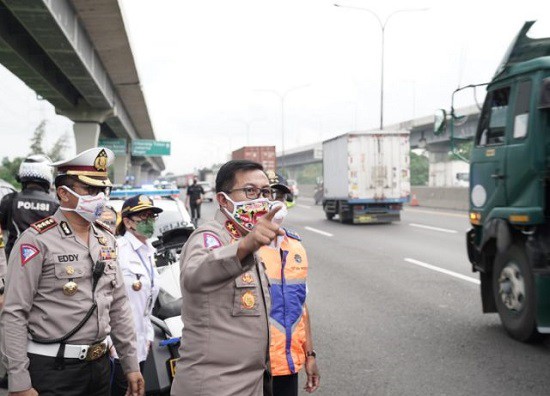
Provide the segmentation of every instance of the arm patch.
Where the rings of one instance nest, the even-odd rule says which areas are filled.
[[[36,230],[40,234],[44,233],[46,231],[53,228],[57,225],[57,221],[52,217],[48,217],[32,224],[31,225],[32,228]]]
[[[284,230],[287,236],[293,239],[300,241],[302,240],[300,236],[297,233],[293,231],[283,227]]]

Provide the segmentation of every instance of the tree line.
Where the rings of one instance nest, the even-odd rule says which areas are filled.
[[[49,149],[44,149],[44,141],[46,134],[46,120],[42,120],[36,128],[30,141],[29,151],[28,155],[39,154],[47,155],[53,162],[61,160],[65,158],[64,153],[69,147],[69,139],[68,132],[59,137]],[[0,179],[1,179],[13,185],[17,188],[20,188],[20,184],[17,182],[16,178],[21,162],[27,157],[15,157],[12,159],[6,156],[2,158],[0,165]]]

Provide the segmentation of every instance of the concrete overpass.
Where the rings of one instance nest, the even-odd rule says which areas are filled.
[[[155,137],[118,2],[113,0],[0,0],[0,62],[23,81],[41,97],[49,101],[55,108],[57,113],[65,116],[74,121],[74,129],[77,151],[97,146],[99,138],[151,139]],[[136,183],[143,182],[156,178],[165,167],[161,157],[134,157],[131,161],[131,173],[136,177]],[[129,167],[128,156],[118,155],[115,161],[115,182],[123,183]]]
[[[410,131],[410,141],[411,149],[418,148],[424,148],[428,151],[431,164],[450,161],[448,154],[451,149],[449,125],[447,128],[447,132],[439,136],[433,134],[434,119],[433,115],[420,118],[414,119],[386,126],[385,130],[406,130]],[[284,167],[290,178],[297,179],[299,174],[303,171],[306,166],[317,163],[322,163],[322,141],[314,144],[288,150],[285,151],[285,155],[281,156],[278,152],[277,159],[278,169]],[[465,116],[459,121],[455,121],[454,136],[460,139],[468,140],[472,139],[475,135],[480,112],[476,105],[455,110],[458,116]]]

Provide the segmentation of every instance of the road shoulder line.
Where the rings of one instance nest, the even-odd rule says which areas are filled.
[[[409,223],[409,225],[414,227],[426,229],[440,232],[456,234],[459,232],[455,230],[454,230],[437,227],[420,224],[414,223]]]
[[[320,234],[321,235],[329,237],[333,237],[334,235],[330,233],[320,230],[317,229],[312,227],[306,226],[304,228],[309,231]]]
[[[469,282],[476,284],[480,284],[479,279],[474,278],[470,277],[442,268],[417,260],[410,258],[404,258],[404,261],[425,268],[438,272]]]

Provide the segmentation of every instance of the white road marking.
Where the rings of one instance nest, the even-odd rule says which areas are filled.
[[[411,258],[405,258],[404,261],[435,271],[446,274],[462,280],[476,284],[480,284],[480,280],[472,277],[467,276],[448,270],[428,264]]]
[[[333,234],[320,230],[313,228],[314,227],[305,226],[305,229],[319,234],[322,235],[329,237],[333,237]]]
[[[415,227],[427,229],[431,230],[436,231],[447,233],[451,233],[455,234],[459,232],[455,230],[454,230],[436,227],[419,224],[414,223],[410,223],[409,225]]]
[[[299,204],[297,202],[296,206],[299,207],[307,209],[311,209],[312,207],[307,205]]]

